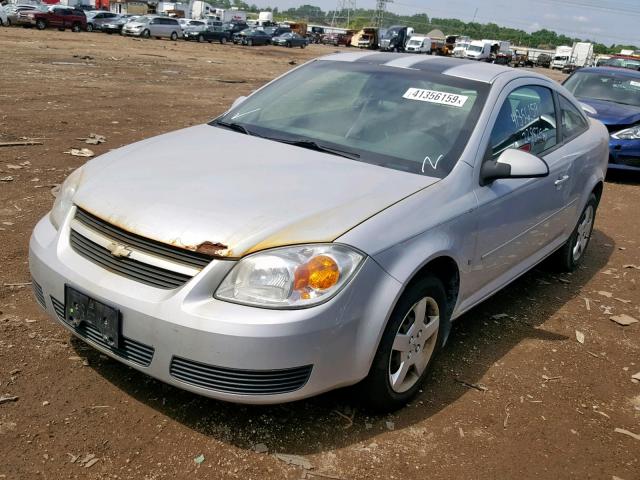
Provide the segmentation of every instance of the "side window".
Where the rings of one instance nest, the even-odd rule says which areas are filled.
[[[561,113],[562,135],[563,141],[584,132],[588,129],[588,124],[583,115],[578,111],[576,107],[564,97],[560,95],[559,98],[559,104]]]
[[[511,148],[519,149],[535,155],[541,155],[557,144],[557,131],[555,109],[552,92],[548,88],[537,86],[526,86],[517,89],[510,93],[502,106],[491,133],[490,144],[492,159],[496,158],[505,150]]]

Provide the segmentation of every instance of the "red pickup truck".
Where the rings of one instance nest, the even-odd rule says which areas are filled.
[[[50,27],[62,30],[69,28],[74,32],[78,32],[82,30],[86,30],[87,22],[85,14],[82,10],[73,8],[59,6],[55,6],[46,11],[29,11],[26,15],[26,19],[29,24],[34,26],[40,30]]]

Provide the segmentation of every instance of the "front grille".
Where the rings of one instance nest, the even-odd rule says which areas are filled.
[[[175,247],[128,232],[105,221],[79,208],[78,207],[74,218],[87,226],[107,237],[125,245],[166,259],[167,260],[183,263],[189,266],[201,269],[210,263],[212,258],[206,255],[190,251],[179,247]]]
[[[114,348],[105,342],[100,333],[96,328],[83,322],[77,329],[65,318],[65,308],[63,303],[51,296],[52,303],[55,311],[59,318],[74,329],[83,338],[105,349],[109,350],[118,356],[145,367],[150,365],[154,354],[154,348],[132,339],[122,336],[120,348]]]
[[[170,289],[176,288],[184,284],[192,278],[190,275],[175,272],[161,268],[125,257],[116,257],[111,254],[109,250],[99,245],[83,236],[74,230],[70,231],[70,245],[77,253],[106,269],[134,280],[157,288]]]
[[[312,370],[311,365],[287,369],[273,370],[243,370],[209,365],[175,356],[171,361],[170,370],[171,376],[189,384],[208,389],[226,393],[242,395],[268,395],[288,393],[302,388],[307,382]]]
[[[46,308],[45,297],[41,285],[39,284],[32,278],[32,288],[35,298],[42,308]]]

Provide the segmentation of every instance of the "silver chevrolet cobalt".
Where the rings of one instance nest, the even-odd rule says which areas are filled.
[[[585,255],[602,191],[608,155],[608,133],[604,126],[584,115],[580,104],[561,85],[534,73],[464,60],[396,54],[345,53],[314,60],[269,83],[246,98],[238,98],[228,112],[206,124],[155,137],[110,152],[85,164],[66,179],[50,213],[36,225],[30,244],[30,264],[36,301],[68,330],[103,353],[167,383],[206,396],[234,402],[273,403],[296,400],[355,383],[373,407],[389,410],[404,405],[417,392],[434,356],[445,345],[452,321],[551,255],[560,268],[574,270]]]

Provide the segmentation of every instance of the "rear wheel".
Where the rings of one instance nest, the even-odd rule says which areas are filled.
[[[583,258],[591,237],[598,203],[596,196],[592,192],[587,203],[573,232],[567,241],[554,255],[551,259],[559,270],[569,272],[575,270],[579,265]]]
[[[94,28],[93,24],[89,23],[88,22],[86,29],[87,32],[91,32],[95,29]]]
[[[39,30],[44,30],[47,26],[46,22],[44,20],[40,19],[39,18],[36,22],[36,28]]]
[[[360,385],[366,403],[375,410],[388,411],[402,407],[417,393],[425,377],[432,360],[443,344],[449,329],[448,308],[444,286],[440,280],[430,274],[412,283],[400,298],[389,320],[379,345],[368,376]]]
[[[74,23],[71,30],[76,33],[81,31],[81,25],[78,23]]]
[[[173,41],[177,41],[178,37],[177,31],[176,33],[175,31],[171,33],[170,38]]]
[[[304,49],[306,46],[306,44],[302,43],[300,46],[301,49]]]
[[[222,38],[221,36],[220,43],[224,45],[225,44],[227,43],[227,38],[223,36]]]

